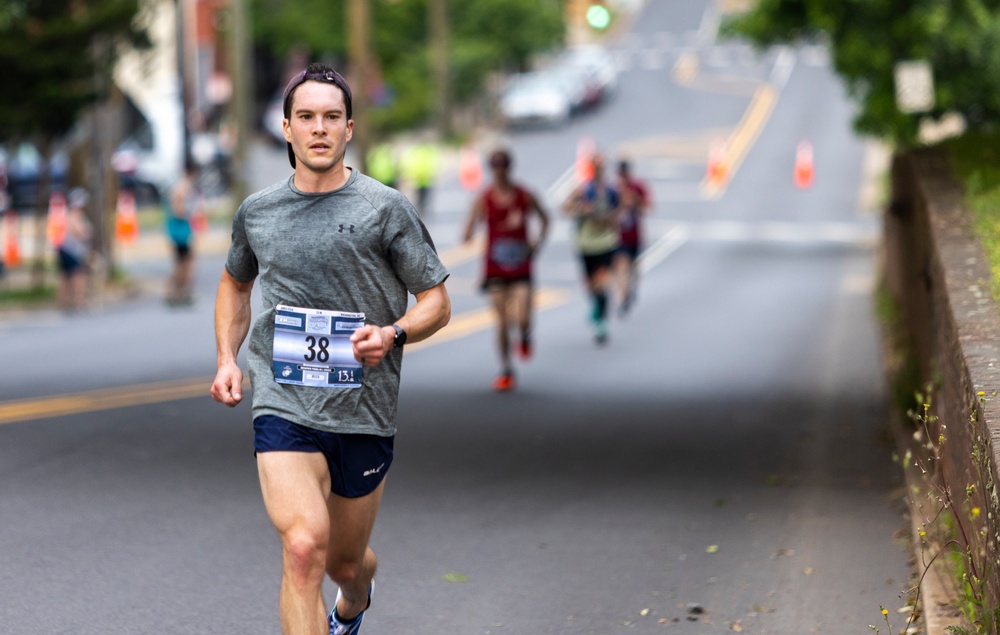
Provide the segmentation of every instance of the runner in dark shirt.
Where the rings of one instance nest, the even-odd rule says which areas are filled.
[[[621,160],[618,165],[618,179],[617,186],[621,201],[621,209],[619,219],[621,234],[621,243],[615,257],[615,267],[619,283],[620,295],[619,314],[625,316],[636,300],[638,281],[637,259],[642,247],[642,239],[641,224],[651,205],[648,189],[642,181],[632,175],[629,160]]]

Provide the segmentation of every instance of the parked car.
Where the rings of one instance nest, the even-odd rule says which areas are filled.
[[[36,208],[39,194],[39,180],[44,159],[33,144],[24,142],[11,149],[10,153],[4,155],[7,190],[11,207],[21,213],[28,213]],[[68,157],[63,151],[57,151],[51,158],[49,162],[51,180],[50,185],[52,193],[65,190],[69,162]]]
[[[118,176],[120,188],[132,191],[136,198],[137,204],[141,206],[156,205],[161,199],[162,192],[169,182],[164,174],[160,174],[156,163],[142,160],[147,151],[131,137],[122,142],[112,157],[112,166]]]
[[[570,65],[555,65],[543,71],[555,82],[561,83],[570,97],[572,113],[577,113],[594,106],[601,101],[603,94],[592,72],[582,66]]]
[[[129,108],[130,125],[126,132],[127,136],[117,148],[112,158],[112,165],[119,177],[120,186],[134,191],[139,205],[156,205],[170,185],[183,172],[185,135],[183,124],[183,114],[178,101],[166,99],[158,101],[152,99],[142,108],[133,103]]]
[[[261,123],[264,130],[272,141],[279,146],[283,148],[287,145],[284,137],[283,128],[284,113],[283,115],[283,96],[279,94],[270,99],[265,108]]]
[[[514,75],[510,79],[499,100],[499,111],[505,122],[511,125],[528,124],[532,123],[557,124],[565,122],[570,116],[573,110],[573,100],[565,82],[557,79],[550,73],[540,71]]]
[[[618,82],[618,74],[617,65],[614,55],[603,46],[590,44],[591,45],[578,45],[567,48],[557,59],[555,66],[577,69],[589,78],[591,92],[596,94],[598,100],[607,98],[617,90]]]

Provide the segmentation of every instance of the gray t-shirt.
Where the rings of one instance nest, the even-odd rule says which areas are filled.
[[[396,433],[395,420],[402,350],[392,349],[377,367],[364,367],[362,388],[335,388],[292,385],[275,382],[272,360],[275,306],[280,305],[365,314],[367,324],[390,325],[407,311],[409,293],[415,294],[439,285],[449,274],[438,258],[431,238],[410,202],[400,193],[353,169],[345,186],[327,193],[307,193],[296,189],[292,178],[251,195],[239,206],[233,221],[232,243],[225,268],[234,279],[244,282],[259,278],[263,306],[249,333],[248,368],[253,387],[252,416],[276,415],[306,426],[345,433],[360,433],[390,436]]]

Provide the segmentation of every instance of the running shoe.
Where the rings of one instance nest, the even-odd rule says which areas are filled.
[[[342,592],[338,589],[337,597],[333,608],[328,617],[328,622],[330,630],[330,635],[358,635],[366,609],[371,606],[371,598],[374,587],[374,580],[372,580],[369,588],[368,603],[365,610],[349,622],[345,622],[341,621],[336,612],[336,607],[342,596]]]
[[[531,358],[532,354],[532,347],[531,343],[529,339],[525,338],[520,343],[518,350],[518,354],[522,359],[527,360]]]
[[[595,323],[595,341],[598,345],[602,345],[606,343],[608,338],[608,332],[606,320],[600,320]]]
[[[621,304],[619,305],[618,312],[619,317],[623,318],[626,317],[630,310],[634,300],[632,292],[631,292],[623,298]]]
[[[493,389],[498,392],[504,392],[513,390],[515,383],[513,374],[509,373],[505,373],[497,376],[494,380],[492,384]]]

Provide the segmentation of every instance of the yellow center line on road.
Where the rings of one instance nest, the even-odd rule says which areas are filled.
[[[768,120],[777,100],[777,91],[769,84],[762,84],[755,92],[748,107],[740,121],[725,143],[720,168],[725,176],[719,183],[706,176],[699,186],[705,198],[714,199],[719,198],[725,190],[728,183],[740,166]]]
[[[496,321],[492,308],[484,308],[464,313],[453,319],[430,339],[415,343],[406,345],[406,350],[412,352],[420,349],[463,337],[477,331],[483,330],[494,325]],[[536,310],[544,310],[565,304],[569,301],[570,293],[567,289],[539,289],[534,294],[534,306]]]
[[[467,243],[460,243],[439,252],[438,256],[444,266],[449,269],[463,263],[479,257],[483,254],[485,247],[485,240],[481,237],[474,239]]]
[[[150,404],[209,395],[209,389],[214,377],[205,377],[198,379],[192,379],[158,382],[31,399],[0,402],[0,425],[4,424],[65,415],[99,411],[115,408]]]
[[[149,383],[27,399],[0,402],[0,425],[61,416],[173,401],[199,397],[209,397],[209,390],[214,377],[205,377]],[[407,345],[406,350],[411,352],[463,337],[491,326],[496,322],[491,309],[481,309],[463,313],[456,316],[431,339]],[[568,303],[571,293],[565,289],[542,289],[535,292],[535,306],[539,311]],[[245,381],[245,388],[249,390],[249,385]]]
[[[700,192],[705,199],[717,199],[724,193],[729,181],[737,171],[768,120],[776,103],[778,94],[776,89],[771,83],[762,83],[754,90],[749,104],[741,119],[722,146],[721,165],[716,167],[724,177],[714,179],[707,175],[700,184]],[[684,87],[720,92],[728,92],[720,89],[733,81],[721,81],[717,85],[709,84],[699,87],[694,84],[700,73],[700,63],[697,55],[691,52],[687,52],[679,57],[673,68],[673,77],[675,82]],[[741,85],[746,83],[741,80]]]

